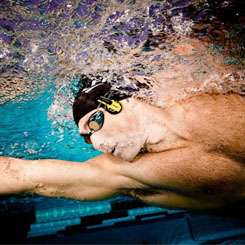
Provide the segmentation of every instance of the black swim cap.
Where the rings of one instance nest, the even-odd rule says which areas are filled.
[[[80,80],[81,86],[75,98],[73,105],[73,117],[76,124],[78,125],[80,119],[86,115],[86,114],[95,109],[98,107],[99,103],[97,100],[102,96],[106,96],[107,98],[110,93],[110,99],[113,99],[118,101],[127,98],[131,96],[119,91],[113,90],[111,89],[112,87],[109,83],[105,82],[98,82],[94,81],[87,77],[83,76]]]

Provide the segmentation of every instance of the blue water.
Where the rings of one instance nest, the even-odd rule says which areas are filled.
[[[85,161],[101,153],[94,150],[92,146],[85,143],[83,139],[79,134],[76,126],[73,121],[69,122],[68,125],[63,132],[58,131],[52,121],[48,119],[48,107],[52,104],[54,95],[52,90],[55,90],[51,87],[46,90],[41,92],[31,100],[24,100],[23,96],[22,102],[14,103],[10,101],[0,106],[0,113],[1,117],[0,122],[0,155],[29,159],[36,159],[47,158],[77,161]]]

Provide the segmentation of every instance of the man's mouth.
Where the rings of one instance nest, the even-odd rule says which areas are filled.
[[[117,149],[115,148],[117,147],[114,147],[111,152],[112,155],[115,151]]]
[[[116,146],[112,148],[107,147],[105,148],[106,147],[102,147],[99,149],[103,152],[107,153],[114,154],[114,153],[116,150]]]

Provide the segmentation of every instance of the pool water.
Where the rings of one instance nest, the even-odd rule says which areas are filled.
[[[44,91],[38,91],[32,100],[25,100],[24,95],[20,102],[15,103],[11,101],[9,101],[0,106],[0,112],[1,116],[0,125],[0,155],[29,159],[36,159],[47,158],[80,161],[85,161],[101,153],[94,150],[92,146],[85,143],[83,139],[78,132],[77,127],[73,121],[66,125],[66,128],[61,129],[56,127],[54,121],[48,119],[48,110],[54,99],[54,90],[52,87]]]

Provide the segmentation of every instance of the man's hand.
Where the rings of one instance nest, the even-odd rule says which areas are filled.
[[[11,158],[7,157],[0,157],[0,194],[17,194],[23,192],[24,192],[26,182],[24,173],[23,168],[24,170],[24,160]]]

